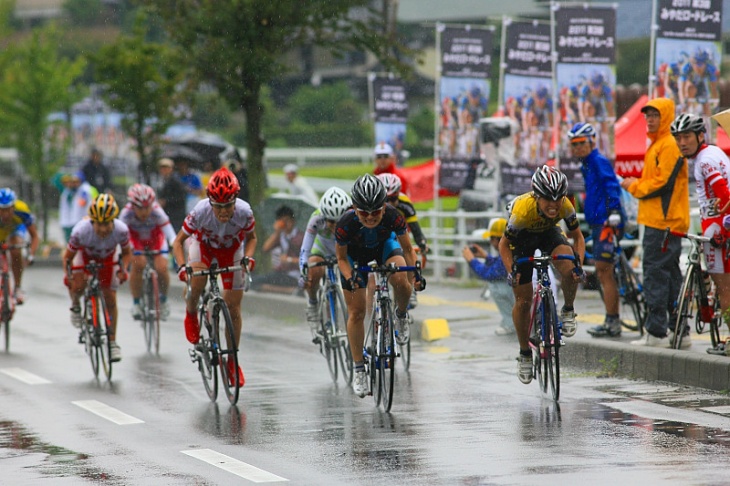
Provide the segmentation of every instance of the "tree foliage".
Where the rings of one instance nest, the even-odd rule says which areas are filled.
[[[255,205],[264,198],[265,178],[262,162],[266,142],[262,134],[262,119],[264,108],[261,99],[261,88],[289,69],[284,63],[284,54],[290,50],[305,45],[320,45],[338,54],[354,50],[373,52],[383,63],[386,70],[403,69],[393,52],[393,41],[383,35],[384,25],[383,18],[368,8],[371,0],[235,0],[224,2],[206,0],[140,0],[155,10],[163,19],[166,30],[173,40],[183,47],[200,78],[214,86],[234,110],[242,109],[246,117],[246,140],[252,201]]]
[[[97,80],[106,87],[104,97],[108,104],[123,114],[122,129],[136,140],[141,169],[145,180],[149,182],[149,175],[153,168],[154,150],[151,154],[148,148],[156,146],[157,140],[175,120],[173,110],[181,99],[184,73],[179,52],[168,45],[145,41],[144,16],[141,12],[132,34],[120,36],[113,44],[105,46],[96,54],[90,58],[94,61]]]
[[[70,86],[83,70],[86,61],[80,59],[73,62],[58,56],[58,32],[52,27],[32,31],[32,36],[25,41],[9,48],[5,53],[3,68],[0,72],[0,129],[11,138],[18,149],[21,163],[30,176],[41,185],[41,196],[47,194],[47,184],[51,174],[64,163],[68,140],[62,127],[57,130],[51,128],[50,114],[56,111],[65,111],[71,103]],[[47,236],[48,204],[46,198],[42,196],[44,228],[44,236]]]

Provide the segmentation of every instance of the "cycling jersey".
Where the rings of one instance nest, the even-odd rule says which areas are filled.
[[[13,215],[9,222],[5,223],[0,219],[0,242],[7,240],[9,236],[17,232],[24,233],[26,227],[34,224],[35,218],[26,203],[20,200],[16,200],[15,202]]]
[[[113,220],[114,227],[111,233],[105,238],[100,238],[94,231],[91,219],[85,219],[76,224],[73,229],[67,246],[68,250],[76,253],[71,263],[76,272],[84,271],[80,268],[91,260],[105,264],[98,273],[101,288],[110,288],[114,290],[118,287],[119,282],[115,271],[118,265],[115,261],[117,245],[123,249],[130,247],[128,226],[118,219]]]
[[[716,146],[703,144],[696,155],[688,160],[688,164],[694,163],[695,186],[699,204],[700,215],[703,220],[714,218],[721,218],[719,211],[730,199],[730,194],[728,188],[728,180],[730,180],[730,160],[724,152]]]
[[[169,218],[156,201],[153,205],[150,215],[144,220],[140,220],[136,215],[131,203],[127,203],[122,210],[118,218],[128,226],[130,234],[130,239],[132,246],[135,250],[143,250],[146,248],[150,250],[167,250],[167,242],[173,241],[175,237]]]
[[[507,225],[504,233],[507,238],[514,241],[523,231],[529,233],[543,233],[558,225],[560,220],[565,220],[568,230],[571,231],[578,228],[579,224],[574,206],[567,198],[563,198],[563,202],[556,218],[548,218],[538,210],[537,201],[537,197],[531,192],[517,197],[513,202]]]
[[[617,212],[621,214],[622,220],[621,228],[627,219],[621,205],[620,193],[621,189],[610,162],[595,148],[582,160],[581,169],[585,184],[585,193],[584,212],[586,222],[591,226],[604,224],[610,212]]]
[[[198,202],[184,220],[182,229],[188,236],[192,236],[204,246],[216,249],[231,249],[243,245],[247,233],[254,231],[255,221],[252,209],[248,203],[240,199],[236,199],[234,212],[229,221],[223,223],[216,218],[209,200],[207,198]]]
[[[427,242],[419,223],[415,207],[408,196],[402,193],[399,193],[398,198],[398,204],[395,206],[405,218],[408,228],[412,233],[415,241],[421,251],[425,251],[426,249]]]
[[[307,263],[310,255],[313,254],[324,256],[335,256],[335,233],[329,229],[325,218],[318,208],[312,214],[308,222],[300,252],[299,261],[300,271]]]
[[[407,234],[407,228],[405,219],[401,213],[390,204],[386,204],[384,214],[379,225],[374,228],[366,228],[360,221],[355,210],[349,210],[342,216],[337,225],[336,234],[336,241],[339,246],[347,246],[347,252],[351,259],[364,264],[374,259],[379,263],[383,262],[401,248],[395,237]]]

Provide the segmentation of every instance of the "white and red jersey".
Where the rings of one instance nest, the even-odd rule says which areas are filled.
[[[719,211],[730,199],[730,192],[728,188],[728,181],[730,177],[730,160],[724,152],[717,146],[703,144],[694,158],[689,160],[694,162],[694,172],[696,189],[701,217],[703,221],[722,217]]]
[[[192,236],[203,245],[215,249],[233,249],[242,246],[248,233],[254,230],[255,220],[252,209],[248,203],[240,199],[236,199],[234,212],[230,220],[224,223],[219,221],[215,216],[208,198],[198,202],[183,222],[182,230],[188,235]]]
[[[127,203],[122,210],[118,218],[128,226],[130,235],[130,239],[132,246],[135,250],[143,250],[147,248],[151,250],[167,250],[166,243],[174,240],[175,234],[169,219],[167,215],[157,202],[154,202],[150,216],[144,220],[140,220],[136,215],[131,203]]]
[[[129,233],[127,225],[118,219],[113,220],[114,227],[111,233],[105,238],[100,238],[94,231],[92,223],[90,219],[85,219],[76,224],[73,229],[67,246],[70,251],[83,253],[85,260],[91,259],[100,261],[108,259],[114,256],[117,246],[119,246],[123,249],[130,246]]]

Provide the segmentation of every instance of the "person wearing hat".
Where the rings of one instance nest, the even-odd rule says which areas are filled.
[[[168,216],[175,232],[178,232],[181,228],[186,215],[186,200],[187,194],[185,185],[174,171],[175,164],[173,160],[168,158],[163,158],[158,161],[158,170],[160,179],[157,190],[157,198],[158,202]]]
[[[507,282],[507,271],[499,254],[492,256],[479,244],[465,245],[462,251],[462,255],[469,264],[470,268],[482,279],[488,281],[488,288],[502,318],[500,324],[494,332],[498,335],[507,335],[516,333],[512,318],[512,311],[515,301],[514,294]],[[492,218],[489,223],[487,231],[483,232],[483,239],[488,239],[492,248],[498,252],[499,242],[503,235],[507,222],[505,218]]]
[[[644,225],[642,266],[644,278],[644,293],[647,306],[646,333],[643,338],[631,343],[637,345],[669,348],[669,322],[682,282],[682,274],[679,261],[682,252],[679,234],[688,232],[690,222],[689,211],[689,182],[687,161],[682,155],[670,131],[670,127],[675,117],[675,103],[669,98],[656,98],[649,101],[641,110],[646,120],[648,137],[651,142],[645,154],[641,178],[629,177],[621,181],[621,186],[639,201],[637,222]],[[668,227],[671,232],[665,239],[665,232]]]
[[[408,195],[408,181],[405,173],[396,167],[396,159],[395,154],[391,146],[384,142],[379,142],[374,149],[375,163],[375,167],[373,172],[376,176],[385,173],[389,173],[397,175],[401,181],[401,192]]]
[[[80,221],[87,215],[89,207],[94,199],[98,194],[98,191],[85,180],[82,170],[76,172],[63,174],[60,179],[63,186],[59,200],[59,222],[64,234],[65,241],[68,243],[74,225]]]
[[[283,169],[287,182],[287,188],[289,193],[296,196],[300,196],[314,207],[318,207],[319,199],[316,193],[306,179],[298,174],[298,168],[296,164],[286,164]]]

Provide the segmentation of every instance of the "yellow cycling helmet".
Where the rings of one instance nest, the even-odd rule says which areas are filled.
[[[485,237],[492,238],[501,238],[503,235],[507,224],[507,220],[503,218],[494,218],[490,220],[490,221]]]
[[[92,221],[99,223],[105,223],[113,221],[119,213],[119,208],[113,196],[107,193],[98,195],[93,201],[92,204],[89,208],[88,213]]]

